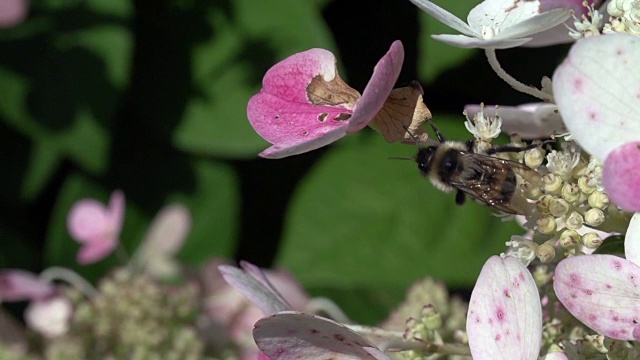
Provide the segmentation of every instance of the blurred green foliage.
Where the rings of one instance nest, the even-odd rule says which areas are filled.
[[[116,262],[115,256],[97,265],[79,268],[74,259],[78,246],[66,232],[65,216],[74,202],[88,196],[105,202],[113,189],[123,189],[128,201],[122,240],[125,249],[132,253],[156,212],[165,204],[178,201],[191,209],[194,226],[180,258],[195,266],[214,256],[245,258],[263,266],[274,265],[289,268],[312,292],[332,296],[366,320],[365,309],[385,309],[402,297],[406,286],[423,276],[433,276],[459,288],[471,288],[485,259],[500,252],[511,234],[520,233],[516,226],[492,216],[490,209],[472,203],[456,208],[452,195],[439,193],[419,173],[413,162],[387,161],[390,156],[414,156],[415,147],[388,144],[368,129],[328,148],[286,160],[259,160],[255,155],[269,145],[254,133],[245,117],[248,98],[259,90],[261,78],[269,67],[292,53],[315,47],[326,48],[336,53],[343,76],[361,86],[393,39],[400,38],[406,46],[407,61],[399,82],[405,83],[419,76],[426,90],[425,97],[443,131],[451,137],[465,140],[461,105],[476,99],[466,99],[457,92],[470,79],[444,76],[467,64],[474,52],[437,44],[427,35],[439,32],[453,33],[417,10],[409,1],[388,0],[365,5],[356,1],[240,0],[59,0],[32,3],[28,20],[17,27],[0,31],[0,164],[1,168],[0,267],[20,267],[37,271],[49,265],[70,266],[95,281]],[[451,3],[452,11],[462,17],[477,1],[468,0]],[[430,103],[431,98],[447,100]]]

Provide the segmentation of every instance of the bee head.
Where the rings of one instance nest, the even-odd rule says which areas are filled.
[[[415,159],[418,165],[420,171],[424,176],[428,175],[430,167],[431,167],[432,161],[437,149],[437,146],[428,146],[426,147],[422,147],[419,149]]]

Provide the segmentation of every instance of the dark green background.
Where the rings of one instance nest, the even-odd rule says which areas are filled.
[[[288,267],[312,293],[336,298],[356,319],[378,320],[389,306],[401,299],[407,286],[423,276],[434,276],[458,290],[471,288],[483,263],[490,255],[500,253],[509,237],[520,232],[516,226],[493,217],[490,210],[475,203],[456,208],[452,194],[440,194],[421,176],[413,162],[387,160],[393,156],[414,156],[415,147],[387,143],[368,128],[327,148],[288,159],[264,160],[255,155],[269,145],[253,132],[245,116],[247,99],[259,90],[261,78],[271,65],[291,54],[315,47],[327,48],[336,53],[343,78],[361,92],[375,64],[396,38],[403,41],[407,56],[398,85],[418,78],[425,90],[425,99],[437,123],[450,138],[466,139],[461,112],[466,103],[515,104],[535,100],[514,92],[492,73],[481,51],[458,49],[431,40],[430,33],[454,33],[422,13],[408,1],[302,0],[137,0],[54,0],[32,2],[28,20],[20,26],[0,31],[0,182],[0,267],[18,267],[38,271],[52,264],[72,267],[94,282],[116,263],[114,256],[96,265],[80,267],[74,261],[78,246],[66,233],[65,218],[70,207],[78,198],[91,197],[106,201],[111,190],[121,188],[127,196],[127,213],[121,240],[129,252],[134,250],[154,214],[165,204],[178,201],[191,208],[194,226],[180,259],[195,266],[214,256],[248,260],[263,266]],[[539,84],[541,75],[550,75],[566,49],[559,47],[547,49],[517,49],[498,52],[505,68],[525,83]],[[476,1],[439,2],[463,18]]]

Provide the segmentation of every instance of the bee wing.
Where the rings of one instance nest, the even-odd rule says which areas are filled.
[[[451,180],[451,185],[461,190],[475,199],[481,202],[505,212],[515,214],[521,214],[525,211],[519,207],[517,202],[512,201],[517,194],[519,182],[516,175],[522,177],[525,181],[540,185],[541,180],[540,175],[522,163],[498,158],[486,155],[469,152],[461,152],[460,157],[463,162],[462,171],[459,177]]]

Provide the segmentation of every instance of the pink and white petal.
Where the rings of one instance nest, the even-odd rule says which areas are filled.
[[[499,114],[502,120],[502,131],[507,134],[517,134],[524,139],[539,139],[548,137],[554,134],[566,132],[564,125],[558,111],[557,106],[547,103],[530,103],[517,106],[499,106],[497,110],[494,105],[487,105],[482,109],[479,105],[471,104],[464,107],[470,117],[483,110],[485,115],[492,116]]]
[[[108,205],[108,209],[110,220],[111,230],[115,237],[119,237],[120,232],[121,232],[124,219],[125,209],[125,197],[123,192],[119,190],[115,190],[111,195]]]
[[[75,203],[72,207],[67,218],[67,224],[68,230],[72,238],[78,242],[83,243],[96,241],[96,239],[100,238],[111,229],[111,215],[108,209],[101,203],[92,199],[82,199]]]
[[[393,88],[399,76],[404,59],[404,50],[401,41],[397,40],[392,43],[389,50],[380,60],[374,68],[373,74],[363,92],[362,96],[356,103],[353,110],[353,114],[350,120],[347,129],[347,134],[355,133],[368,125],[374,118],[382,108]]]
[[[603,185],[605,190],[611,201],[626,211],[635,212],[640,212],[640,141],[625,144],[608,153],[603,165]]]
[[[575,256],[563,260],[557,265],[554,275],[554,290],[559,300],[572,315],[597,332],[613,339],[626,340],[632,340],[634,328],[640,319],[640,294],[638,290],[640,283],[640,267],[615,255],[589,255]]]
[[[254,265],[245,262],[242,264],[245,271],[236,267],[227,265],[220,265],[218,268],[225,280],[233,287],[241,293],[255,305],[262,310],[265,315],[270,315],[278,312],[293,309],[270,283],[262,271]]]
[[[527,37],[532,37],[535,39],[537,35],[549,29],[551,29],[563,23],[571,17],[571,11],[566,9],[557,9],[534,16],[519,22],[501,32],[496,35],[495,39],[509,39]],[[560,26],[566,31],[569,32],[564,26]]]
[[[175,204],[171,204],[161,209],[155,217],[146,234],[138,250],[143,252],[141,253],[148,256],[173,256],[177,254],[183,246],[186,239],[191,229],[192,220],[190,210],[183,205]]]
[[[537,359],[540,350],[542,326],[542,313],[540,299],[535,281],[525,266],[518,259],[511,257],[501,258],[497,256],[492,256],[483,267],[471,296],[467,321],[467,330],[470,348],[473,358],[477,360],[502,359]]]
[[[2,0],[0,3],[0,28],[9,28],[18,25],[26,19],[28,12],[29,4],[29,0]]]
[[[41,279],[33,273],[17,269],[4,269],[0,271],[0,301],[14,301],[37,300],[49,296],[55,292],[55,288],[52,284]]]
[[[118,243],[116,238],[104,236],[102,237],[96,237],[89,241],[81,245],[76,257],[77,264],[86,265],[100,261],[112,253],[115,249]]]
[[[308,314],[288,311],[263,318],[256,323],[253,331],[254,339],[260,350],[264,352],[272,360],[317,359],[332,359],[339,360],[366,359],[375,360],[375,357],[369,354],[363,347],[376,347],[367,340],[343,325],[326,318]]]
[[[259,154],[260,157],[271,159],[277,159],[300,154],[311,151],[330,144],[338,140],[346,135],[347,123],[341,121],[340,126],[332,129],[324,129],[325,131],[314,138],[307,139],[296,137],[292,137],[284,140],[266,149]]]
[[[568,56],[553,75],[553,90],[555,99],[566,126],[578,142],[585,150],[603,161],[612,150],[628,142],[640,140],[640,74],[637,70],[640,66],[640,37],[628,34],[616,33],[581,39],[572,46]]]
[[[468,14],[467,21],[470,27],[478,34],[482,34],[484,28],[488,28],[505,30],[527,19],[539,14],[539,5],[538,1],[528,1],[522,2],[510,0],[485,0],[473,8]]]
[[[454,15],[450,13],[446,10],[427,0],[409,0],[414,4],[440,22],[456,30],[465,35],[473,37],[475,36],[479,36],[479,33],[475,33],[473,29],[466,23]]]
[[[384,352],[378,349],[379,348],[369,347],[364,347],[363,349],[368,353],[378,360],[392,360],[392,358]]]
[[[538,47],[575,42],[576,40],[569,35],[569,30],[564,26],[557,26],[537,34],[536,34],[532,40],[524,45],[526,47]],[[583,15],[587,15],[588,9],[583,4],[584,0],[540,0],[540,12],[546,12],[555,9],[568,9],[573,11],[573,15],[563,23],[572,28],[574,27],[574,17],[580,19]]]
[[[626,232],[624,245],[625,257],[628,261],[630,261],[639,266],[640,266],[640,213],[635,213],[632,217]]]
[[[503,49],[517,47],[528,42],[532,38],[512,39],[494,39],[488,40],[462,35],[453,35],[443,34],[441,35],[432,35],[432,38],[450,45],[463,48],[479,48],[488,49],[486,48]]]

